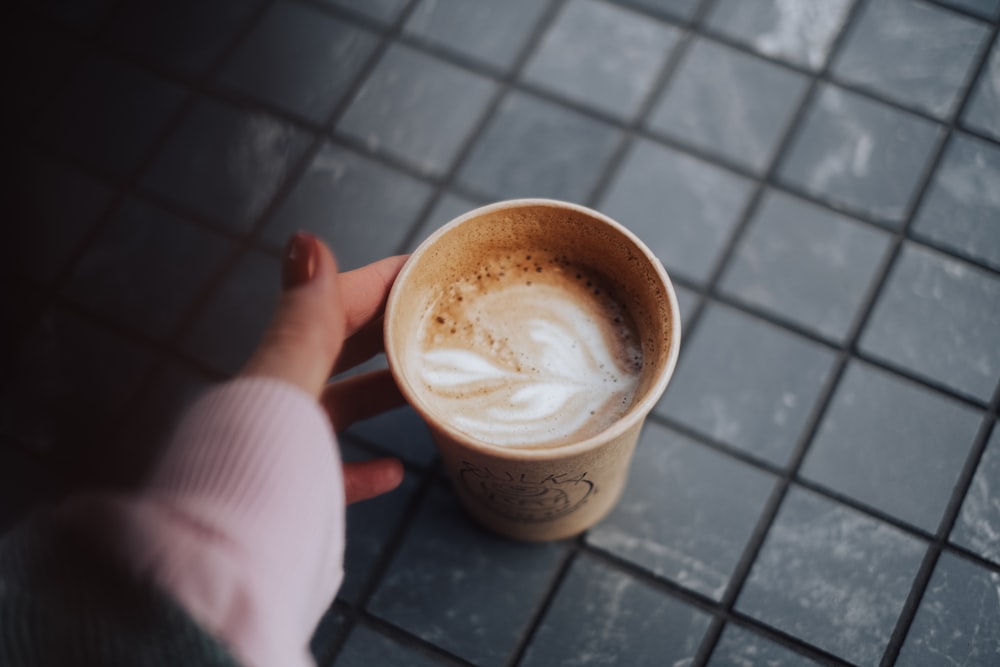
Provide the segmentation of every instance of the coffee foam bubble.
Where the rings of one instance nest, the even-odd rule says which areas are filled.
[[[438,289],[423,316],[411,359],[416,375],[424,385],[424,396],[432,412],[462,431],[491,444],[514,447],[551,447],[578,441],[603,431],[629,410],[642,370],[641,344],[629,312],[616,300],[613,286],[599,273],[571,264],[566,258],[535,253],[506,253],[480,265],[477,271]]]

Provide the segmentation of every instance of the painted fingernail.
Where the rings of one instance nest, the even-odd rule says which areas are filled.
[[[289,239],[285,251],[282,270],[282,281],[283,289],[288,290],[302,285],[310,281],[315,273],[318,257],[318,249],[315,237],[305,232],[298,232]]]

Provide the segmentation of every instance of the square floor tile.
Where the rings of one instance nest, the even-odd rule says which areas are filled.
[[[440,227],[461,215],[477,208],[479,204],[469,199],[446,192],[437,202],[409,244],[408,251],[412,252],[425,240]]]
[[[851,329],[860,306],[889,247],[888,234],[798,198],[772,190],[767,192],[728,265],[721,282],[721,289],[726,294],[837,341],[843,341]]]
[[[409,0],[321,0],[329,5],[347,10],[352,13],[365,17],[383,25],[387,25],[394,22],[407,4]]]
[[[364,625],[356,625],[333,665],[337,667],[372,667],[380,665],[390,666],[395,665],[411,667],[432,667],[443,663],[410,647],[405,646],[394,640]]]
[[[835,358],[833,351],[791,333],[729,308],[713,304],[704,312],[693,337],[689,337],[674,378],[655,411],[719,441],[726,443],[776,465],[784,466],[795,448],[821,390],[829,375]]]
[[[878,665],[901,611],[925,552],[927,545],[895,528],[807,491],[791,488],[768,534],[737,602],[738,610],[860,666]]]
[[[404,406],[353,425],[345,432],[345,436],[374,446],[380,451],[390,455],[397,456],[414,465],[421,467],[428,467],[436,457],[436,447],[427,426],[412,407]]]
[[[289,236],[299,230],[307,230],[324,238],[336,254],[341,270],[354,269],[397,252],[431,193],[428,185],[349,149],[327,143],[315,156],[306,170],[265,228],[264,238],[277,245],[283,245]]]
[[[996,40],[989,56],[987,62],[979,76],[978,81],[968,102],[962,119],[965,126],[985,134],[996,140],[1000,140],[1000,40]]]
[[[404,514],[412,502],[420,481],[408,472],[401,485],[393,491],[375,498],[351,504],[347,508],[347,525],[344,564],[344,579],[337,594],[338,598],[353,604],[358,602],[388,545],[388,542],[399,528]],[[341,455],[344,462],[364,461],[375,457],[341,440]]]
[[[626,574],[603,565],[587,555],[580,555],[571,566],[521,662],[526,667],[605,665],[624,664],[635,667],[688,664],[697,652],[711,619],[707,614],[648,586]]]
[[[145,189],[168,198],[217,223],[240,232],[248,232],[307,147],[311,138],[293,125],[264,114],[244,111],[207,99],[200,102],[185,118],[151,166],[142,182]]]
[[[430,175],[440,175],[446,172],[482,117],[497,88],[495,83],[483,77],[396,43],[389,48],[354,97],[337,127],[336,131],[363,141],[371,152],[391,155]]]
[[[863,7],[834,60],[831,70],[839,80],[864,88],[903,104],[913,106],[942,119],[950,118],[958,105],[961,92],[968,86],[971,68],[984,45],[988,32],[986,24],[916,0],[872,0]]]
[[[280,295],[280,266],[273,258],[254,252],[243,256],[204,306],[181,342],[182,350],[222,373],[233,375],[239,370],[256,348],[265,329],[272,317]]]
[[[346,626],[346,618],[343,612],[335,604],[330,606],[319,622],[310,640],[309,649],[317,665],[322,666],[330,665],[338,641]]]
[[[523,78],[528,82],[548,89],[569,99],[624,120],[631,119],[637,112],[681,34],[676,28],[647,19],[627,9],[594,0],[571,0],[562,9],[525,68]]]
[[[692,316],[695,309],[700,298],[697,292],[678,285],[674,284],[674,288],[677,298],[682,326],[685,325],[690,316]]]
[[[273,6],[241,43],[220,72],[219,79],[226,85],[278,107],[284,108],[316,123],[324,123],[376,47],[379,39],[372,33],[305,6],[284,2]]]
[[[939,165],[912,226],[914,236],[1000,269],[1000,191],[997,186],[1000,181],[1000,146],[965,134],[955,133]]]
[[[0,438],[43,457],[77,462],[69,468],[75,474],[86,453],[103,442],[108,428],[113,424],[151,366],[151,355],[145,347],[65,310],[55,309],[46,311],[18,342],[11,357],[11,364],[0,377]]]
[[[5,269],[43,283],[54,280],[88,233],[107,211],[113,195],[111,188],[75,169],[41,156],[27,154],[12,173],[10,193],[12,207],[5,210],[10,220],[17,220],[6,232],[8,238],[0,247],[0,259]]]
[[[699,283],[707,280],[740,217],[753,190],[753,183],[747,179],[696,158],[646,140],[639,140],[630,150],[600,204],[601,209],[637,234],[659,258],[671,274],[676,273]]]
[[[853,0],[809,0],[794,2],[783,0],[719,0],[712,8],[707,21],[708,28],[751,47],[757,52],[815,70],[822,69],[830,50],[846,19]]]
[[[664,94],[652,112],[649,122],[652,129],[671,138],[758,172],[766,169],[806,89],[807,80],[803,75],[708,40],[699,38],[690,47]]]
[[[214,0],[210,3],[199,0],[175,0],[171,2],[121,2],[107,28],[108,38],[122,48],[161,65],[194,74],[203,74],[223,55],[247,21],[262,4],[261,0]]]
[[[967,11],[987,19],[1000,17],[1000,0],[940,0],[945,4],[963,10]]]
[[[932,533],[936,531],[977,432],[981,418],[980,412],[954,400],[945,398],[910,381],[869,365],[853,362],[847,369],[827,410],[805,458],[801,471],[803,476]]]
[[[492,667],[506,664],[542,600],[558,566],[562,550],[559,543],[528,544],[497,537],[474,524],[461,509],[454,494],[441,488],[433,488],[427,496],[403,543],[368,607],[370,612],[477,665]]]
[[[904,368],[983,402],[990,400],[1000,377],[1000,348],[997,344],[997,333],[1000,329],[1000,278],[979,268],[906,242],[880,295],[860,340],[860,347],[864,353]]]
[[[621,132],[611,126],[549,102],[518,92],[511,92],[501,103],[466,159],[458,175],[459,184],[485,197],[510,198],[535,196],[575,201],[585,201],[620,140]]]
[[[95,57],[83,64],[69,82],[50,100],[33,125],[33,132],[45,144],[75,160],[115,179],[126,179],[137,168],[186,96],[184,89],[156,78],[131,65],[105,57]]]
[[[648,12],[662,16],[671,20],[688,22],[693,19],[700,5],[702,4],[702,0],[616,0],[621,4],[630,5]]]
[[[761,664],[770,667],[818,667],[819,663],[739,626],[727,623],[708,663],[708,667],[756,667]]]
[[[588,532],[587,540],[589,544],[636,563],[654,573],[715,600],[721,600],[735,568],[758,521],[760,513],[775,484],[774,477],[692,441],[656,424],[648,423],[641,435],[624,495],[608,517]]]
[[[859,212],[893,227],[898,226],[907,214],[918,183],[942,134],[940,125],[830,85],[822,85],[798,128],[779,170],[780,179],[811,194],[828,200],[834,205]]]
[[[989,560],[1000,565],[1000,481],[1000,429],[994,423],[992,436],[983,454],[971,483],[950,538],[952,542],[968,549]]]
[[[77,264],[65,290],[71,299],[112,319],[155,338],[165,339],[171,335],[210,279],[219,272],[233,250],[233,244],[214,234],[139,200],[128,199]]]
[[[405,34],[483,65],[505,71],[510,69],[523,49],[541,17],[551,2],[547,0],[508,0],[499,3],[469,2],[465,0],[421,0],[407,20],[404,30]]]
[[[956,665],[982,665],[995,664],[1000,655],[1000,573],[990,571],[947,552],[939,559],[898,658],[897,664],[929,667],[943,664]]]

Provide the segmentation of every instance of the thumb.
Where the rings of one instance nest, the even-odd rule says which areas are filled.
[[[346,325],[341,300],[336,262],[329,248],[317,238],[303,231],[291,237],[286,247],[282,268],[283,292],[275,315],[260,344],[242,371],[243,376],[268,377],[285,380],[318,397],[329,376],[343,343]]]

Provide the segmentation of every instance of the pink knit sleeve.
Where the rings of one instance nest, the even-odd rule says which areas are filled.
[[[314,398],[293,386],[277,380],[250,378],[235,380],[209,392],[187,412],[149,484],[137,495],[129,497],[94,497],[76,502],[72,512],[103,516],[103,533],[141,576],[149,577],[181,604],[205,628],[223,641],[240,661],[253,667],[313,665],[307,642],[341,583],[345,525],[343,479],[335,440],[327,417]]]

